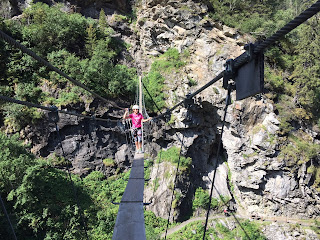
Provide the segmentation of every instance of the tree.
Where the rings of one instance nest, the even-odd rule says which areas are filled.
[[[88,35],[86,39],[86,48],[89,56],[92,56],[93,54],[93,52],[97,42],[95,29],[91,23],[87,29],[87,33]]]
[[[99,26],[102,31],[103,32],[108,26],[106,19],[106,17],[105,13],[103,9],[101,9],[99,17]]]
[[[320,37],[318,33],[320,30],[319,16],[316,16],[311,19],[304,25],[302,27],[299,32],[299,41],[296,48],[296,52],[298,56],[294,64],[295,68],[291,77],[294,82],[295,90],[296,90],[295,94],[298,98],[298,102],[312,113],[319,118],[320,112],[320,103],[319,105],[320,94]]]
[[[12,190],[16,189],[21,183],[26,169],[35,163],[35,157],[26,150],[24,145],[18,140],[19,138],[17,134],[11,137],[8,137],[4,134],[0,132],[0,144],[1,148],[0,155],[0,192],[8,194]]]

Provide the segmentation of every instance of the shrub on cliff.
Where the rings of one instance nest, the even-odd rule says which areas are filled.
[[[50,7],[43,3],[35,3],[25,10],[20,21],[6,20],[0,20],[0,28],[27,47],[73,78],[82,83],[105,98],[114,98],[119,97],[128,99],[133,98],[136,81],[136,70],[117,63],[118,55],[125,48],[125,44],[111,37],[111,31],[107,31],[107,26],[101,26],[94,20],[75,13],[67,13],[62,11],[60,5]],[[0,40],[0,68],[1,72],[0,93],[9,96],[39,104],[50,104],[63,105],[72,104],[81,101],[81,96],[88,94],[85,90],[76,87],[63,77],[54,72],[49,71],[41,64],[29,56],[21,52]],[[7,127],[13,131],[18,131],[27,124],[42,117],[36,112],[23,107],[17,117],[17,108],[5,103],[6,108],[4,112]],[[48,81],[45,88],[39,86]],[[52,96],[58,96],[57,100]]]

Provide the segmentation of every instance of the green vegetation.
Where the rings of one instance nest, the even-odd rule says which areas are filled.
[[[173,163],[175,165],[177,165],[179,161],[180,149],[180,148],[174,146],[165,151],[162,151],[161,156],[161,161],[165,161]],[[180,156],[180,164],[179,168],[181,172],[188,170],[192,162],[192,159],[189,157]],[[157,163],[159,160],[160,156],[157,156]]]
[[[86,239],[83,224],[80,217],[80,210],[85,218],[88,231],[89,239],[111,239],[118,209],[118,205],[113,205],[112,202],[120,202],[126,186],[124,179],[129,177],[130,172],[128,172],[113,176],[107,179],[101,172],[94,171],[81,180],[78,176],[72,174],[72,179],[75,187],[81,210],[77,207],[72,185],[66,172],[52,167],[51,164],[60,158],[56,156],[48,161],[41,159],[37,159],[25,149],[22,143],[18,141],[18,135],[9,138],[0,132],[0,145],[4,147],[0,154],[0,190],[2,199],[4,200],[14,226],[18,239],[75,239],[77,240]],[[150,239],[157,239],[156,237],[164,228],[166,220],[158,218],[151,212],[146,211],[146,232]],[[0,239],[7,239],[10,228],[1,210],[0,213]],[[58,163],[65,161],[61,158]]]
[[[160,239],[160,234],[164,231],[165,231],[167,223],[167,219],[163,219],[155,216],[155,214],[151,211],[145,211],[145,214],[144,212],[146,227],[145,225],[146,230],[146,234],[147,240],[156,240]],[[175,225],[174,223],[170,223],[169,226],[169,228],[174,226]]]
[[[178,49],[172,48],[160,56],[152,63],[150,71],[144,79],[144,83],[151,95],[153,99],[160,109],[164,108],[166,106],[165,103],[164,84],[165,78],[164,76],[168,75],[171,71],[176,71],[180,68],[186,64],[182,59],[188,54],[179,54]],[[151,98],[147,94],[145,97],[146,104],[149,109],[155,112],[158,110],[154,105]]]
[[[115,166],[115,164],[114,160],[110,158],[107,158],[103,160],[103,164],[107,167],[111,167]]]
[[[212,226],[214,224],[215,227],[209,227],[206,232],[206,239],[212,239],[212,237],[217,240],[223,239],[226,240],[238,239],[247,240],[251,239],[260,240],[266,240],[266,238],[261,232],[258,225],[253,222],[247,221],[249,220],[244,221],[240,221],[241,223],[241,227],[237,225],[233,230],[228,229],[225,224],[221,223],[219,220],[209,222],[209,226]],[[169,235],[167,239],[183,240],[184,239],[191,239],[193,240],[202,239],[203,235],[203,225],[204,225],[202,221],[197,221],[187,225],[181,229],[177,232],[171,235]]]
[[[319,238],[320,236],[320,222],[316,220],[314,220],[314,226],[309,227],[316,233]]]
[[[290,166],[297,164],[302,165],[300,164],[306,163],[317,157],[320,151],[320,146],[317,144],[312,143],[309,141],[304,139],[300,136],[296,136],[292,134],[288,136],[288,140],[289,144],[283,146],[281,150],[281,157],[290,162],[288,162]]]
[[[20,21],[0,19],[0,29],[7,33],[64,72],[104,97],[109,97],[133,98],[136,82],[136,70],[116,63],[120,51],[126,48],[125,44],[111,37],[112,31],[105,21],[105,14],[101,10],[99,22],[75,13],[71,14],[60,11],[61,5],[51,7],[43,3],[35,3],[25,10]],[[81,101],[81,97],[88,95],[85,91],[75,86],[56,73],[49,71],[37,61],[0,40],[0,68],[1,72],[0,83],[0,94],[39,104],[54,104],[59,106],[77,103]],[[38,110],[6,103],[0,105],[0,111],[4,116],[4,123],[10,131],[18,131],[27,124],[41,119],[42,115]]]
[[[207,209],[209,205],[209,199],[210,197],[208,192],[206,191],[208,190],[202,189],[200,186],[198,189],[197,187],[195,194],[192,207],[194,211],[195,210],[199,208]],[[217,206],[217,202],[215,198],[211,203],[211,207],[214,208]]]
[[[203,189],[200,186],[198,189],[197,187],[195,194],[192,207],[194,211],[195,209],[201,208],[206,210],[208,208],[209,204],[209,200],[210,196],[207,190]],[[212,198],[211,201],[211,209],[216,209],[221,207],[231,199],[221,195],[219,199],[215,198]]]
[[[258,0],[245,1],[237,0],[229,0],[225,1],[213,0],[205,0],[211,5],[213,9],[209,16],[216,21],[221,21],[223,24],[240,29],[241,31],[257,35],[269,35],[281,27],[304,9],[305,5],[301,0],[286,1],[276,0],[267,0],[262,2]]]
[[[232,180],[232,174],[229,166],[226,162],[228,169],[228,173],[227,178],[228,176],[228,182],[230,189],[232,195],[234,195],[234,186]]]
[[[188,85],[191,86],[195,86],[199,83],[197,81],[193,79],[188,77],[189,82]]]
[[[169,125],[174,124],[177,118],[174,114],[171,114],[170,119],[167,123]]]

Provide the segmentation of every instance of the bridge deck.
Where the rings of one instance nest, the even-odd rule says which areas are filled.
[[[119,207],[119,208],[113,234],[113,240],[123,240],[127,239],[134,240],[145,240],[146,238],[144,220],[143,196],[144,186],[144,158],[143,154],[135,154],[129,179]]]

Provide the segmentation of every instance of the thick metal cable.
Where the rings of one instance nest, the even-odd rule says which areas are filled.
[[[223,78],[224,74],[224,71],[221,71],[216,77],[199,89],[193,93],[189,95],[187,95],[189,96],[171,108],[169,109],[165,112],[161,114],[154,118],[158,118],[162,117],[167,114],[171,112],[178,107],[183,104],[186,99],[190,99],[192,98],[210,86],[222,78]]]
[[[171,202],[168,214],[169,215],[168,218],[166,229],[165,236],[165,240],[166,240],[167,234],[168,229],[170,220],[171,213],[173,200],[174,196],[174,192],[176,185],[177,176],[179,171],[180,162],[182,150],[184,138],[184,134],[183,136],[181,146],[181,147],[179,155],[178,163],[177,165],[176,172],[174,180],[174,185],[173,189],[172,194]]]
[[[319,0],[309,8],[302,13],[287,24],[273,35],[260,44],[256,44],[254,48],[254,53],[257,54],[263,52],[263,50],[271,45],[298,26],[316,14],[320,11],[320,0]],[[190,99],[192,98],[204,90],[223,77],[225,71],[222,71],[212,80],[196,91],[188,96],[188,97],[184,99]],[[234,68],[236,69],[247,63],[248,59],[247,53],[246,52],[234,59]],[[178,107],[184,103],[184,100],[183,100],[177,104],[163,113],[156,117],[157,118],[164,117],[162,116],[171,112]]]
[[[1,196],[1,193],[0,196],[0,201],[4,212],[6,216],[7,220],[8,221],[13,235],[15,240],[17,240],[17,238],[12,224],[8,213],[5,206]]]
[[[3,38],[6,42],[15,47],[19,49],[47,67],[49,69],[55,72],[64,77],[70,81],[74,84],[87,91],[96,97],[107,103],[109,103],[113,106],[115,107],[123,110],[123,108],[119,107],[116,103],[110,100],[108,100],[102,97],[85,86],[85,85],[69,76],[65,73],[63,72],[59,69],[55,67],[47,61],[37,55],[32,51],[16,41],[11,37],[2,31],[0,29],[0,37]]]
[[[226,104],[224,114],[223,120],[220,137],[219,141],[218,148],[216,156],[216,160],[214,166],[214,172],[213,179],[211,182],[211,188],[209,200],[208,211],[207,209],[206,219],[204,227],[203,240],[205,240],[205,236],[208,222],[210,209],[211,209],[211,203],[214,185],[214,182],[216,174],[218,164],[219,160],[222,142],[223,131],[224,129],[226,116],[228,107],[230,103],[231,99],[230,100],[231,94],[230,96],[232,88],[229,84],[228,92],[226,100]]]
[[[296,17],[282,28],[270,37],[268,38],[263,42],[257,45],[254,49],[254,53],[259,53],[263,51],[263,50],[271,45],[291,31],[310,18],[316,14],[320,11],[320,0],[318,0],[318,1],[306,10]]]
[[[79,210],[80,216],[81,219],[84,227],[85,233],[87,240],[89,240],[89,238],[87,232],[87,228],[85,220],[83,215],[82,212],[79,201],[77,194],[76,187],[75,189],[74,183],[72,179],[71,172],[68,163],[65,165],[67,166],[67,170],[68,174],[72,187],[77,206]],[[62,152],[64,158],[66,159],[66,155],[64,151],[63,144],[62,146],[62,141],[57,123],[55,123],[56,129]]]
[[[253,52],[255,54],[262,53],[266,48],[270,46],[283,37],[288,33],[316,14],[320,11],[320,0],[318,0],[318,1],[306,10],[292,20],[279,30],[271,36],[261,43],[259,43],[255,44]],[[234,59],[234,68],[237,69],[246,63],[247,63],[248,59],[247,53],[246,52]]]
[[[76,113],[63,110],[56,110],[56,108],[52,107],[48,107],[32,103],[29,102],[16,99],[1,95],[0,96],[0,100],[17,104],[23,105],[28,107],[32,107],[48,111],[57,111],[60,113],[65,114],[72,115],[83,118],[93,120],[97,120],[107,122],[117,122],[117,120],[113,120],[109,119],[100,118],[93,116],[88,116]]]

